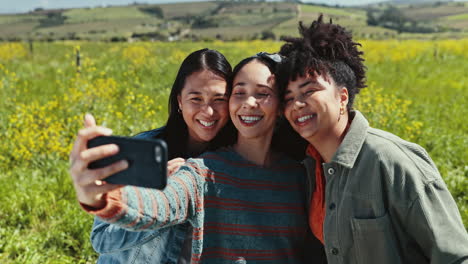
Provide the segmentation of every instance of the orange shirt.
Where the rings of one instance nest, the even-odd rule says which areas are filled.
[[[315,171],[316,179],[315,188],[311,198],[309,212],[309,226],[313,234],[324,244],[323,231],[323,227],[325,215],[325,180],[322,168],[323,159],[316,149],[310,144],[307,148],[306,153],[310,156],[315,159],[316,163]]]

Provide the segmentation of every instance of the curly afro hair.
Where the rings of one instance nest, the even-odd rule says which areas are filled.
[[[286,42],[281,48],[279,53],[286,58],[285,62],[280,65],[276,74],[279,87],[281,92],[284,93],[289,81],[295,81],[297,77],[303,77],[307,75],[322,74],[328,74],[339,87],[344,87],[348,88],[349,98],[347,109],[351,111],[355,95],[359,93],[360,89],[366,87],[365,80],[365,73],[366,69],[363,63],[364,59],[362,58],[363,52],[358,50],[359,43],[353,42],[351,34],[339,25],[330,23],[324,23],[322,13],[315,22],[314,20],[309,28],[306,27],[299,21],[299,30],[301,37],[297,38],[291,37],[285,37],[281,39]]]

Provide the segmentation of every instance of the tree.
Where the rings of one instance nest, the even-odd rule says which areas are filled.
[[[149,14],[158,18],[164,18],[164,14],[162,8],[161,8],[158,6],[153,6],[149,7],[145,7],[139,8],[139,10],[145,13]]]
[[[261,34],[260,38],[263,40],[265,40],[270,39],[275,40],[276,38],[275,34],[270,30],[265,30],[261,32]]]
[[[366,11],[367,17],[367,24],[371,26],[376,26],[378,25],[378,21],[376,17],[375,16],[375,11],[371,9],[367,9]]]
[[[398,31],[398,33],[404,32],[408,32],[427,33],[434,32],[433,28],[422,26],[417,22],[405,16],[401,10],[396,7],[390,5],[381,11],[374,9],[369,9],[366,11],[367,15],[367,24],[373,26],[381,26],[385,28],[393,29]]]

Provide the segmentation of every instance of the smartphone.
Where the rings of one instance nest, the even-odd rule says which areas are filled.
[[[164,140],[158,139],[138,139],[129,137],[111,136],[99,136],[88,141],[88,148],[109,144],[116,144],[119,148],[119,152],[115,155],[98,160],[93,162],[88,165],[88,169],[95,169],[104,167],[121,160],[127,160],[129,164],[128,168],[104,179],[107,182],[116,184],[131,185],[159,189],[164,189],[167,182],[167,145]]]

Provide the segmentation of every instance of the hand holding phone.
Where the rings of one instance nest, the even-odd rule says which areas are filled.
[[[163,140],[157,139],[141,139],[113,136],[99,136],[88,141],[87,147],[91,148],[102,145],[111,144],[116,144],[119,148],[119,152],[115,155],[92,162],[88,166],[89,169],[95,169],[105,167],[120,160],[127,160],[129,165],[127,169],[114,174],[104,179],[108,183],[127,185],[132,185],[150,188],[161,189],[165,188],[167,181],[167,145]]]
[[[99,170],[89,170],[87,167],[90,162],[106,157],[114,155],[118,153],[118,149],[110,145],[102,146],[98,148],[88,149],[87,144],[88,141],[98,136],[111,136],[112,130],[101,126],[97,126],[94,117],[90,114],[86,114],[84,118],[84,128],[79,130],[70,155],[70,165],[69,172],[72,179],[77,198],[82,205],[96,209],[103,208],[106,203],[103,197],[107,193],[121,187],[121,185],[108,183],[103,185],[101,180],[111,175],[128,167],[128,162],[124,161],[118,162]]]

